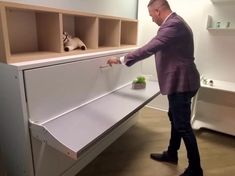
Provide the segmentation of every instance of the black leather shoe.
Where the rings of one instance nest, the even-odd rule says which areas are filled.
[[[193,170],[189,168],[188,168],[184,171],[185,172],[180,175],[181,176],[203,176],[203,172],[201,168],[196,170]]]
[[[165,151],[161,154],[155,153],[150,154],[150,157],[154,160],[162,162],[167,162],[173,164],[178,164],[178,158],[176,154],[176,156],[172,156],[167,153],[167,151]]]

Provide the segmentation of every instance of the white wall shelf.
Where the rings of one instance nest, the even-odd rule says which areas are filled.
[[[201,87],[205,88],[218,90],[221,91],[225,91],[235,93],[235,83],[226,81],[217,80],[209,79],[207,77],[207,81],[213,80],[211,81],[213,81],[213,85],[209,85],[209,83],[205,84],[206,83],[201,82]]]
[[[235,28],[233,24],[230,23],[232,22],[223,21],[219,21],[215,19],[210,15],[208,15],[207,18],[207,27],[206,25],[207,30],[212,31],[231,31],[229,32],[233,31],[231,32],[235,31]],[[228,22],[229,24],[229,25],[227,24]]]
[[[235,0],[210,0],[214,3],[222,3],[220,4],[229,3],[235,3]]]

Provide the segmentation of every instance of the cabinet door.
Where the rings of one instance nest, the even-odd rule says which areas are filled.
[[[137,64],[132,67],[128,67],[121,65],[116,65],[112,67],[99,68],[106,64],[106,58],[93,58],[95,59],[84,60],[63,64],[27,70],[24,72],[29,115],[30,120],[37,123],[41,123],[57,117],[82,105],[110,92],[134,79],[138,75],[140,74],[140,65]]]

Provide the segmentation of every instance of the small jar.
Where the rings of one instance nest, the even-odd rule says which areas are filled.
[[[231,23],[229,22],[226,23],[226,28],[229,28]]]
[[[213,86],[213,80],[210,80],[209,82],[209,86]]]
[[[221,26],[221,22],[217,22],[216,25],[217,28],[220,28]]]

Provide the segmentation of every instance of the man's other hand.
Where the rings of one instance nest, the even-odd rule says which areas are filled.
[[[113,56],[111,57],[107,60],[107,64],[111,66],[114,64],[121,64],[120,59],[116,57]]]

